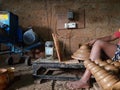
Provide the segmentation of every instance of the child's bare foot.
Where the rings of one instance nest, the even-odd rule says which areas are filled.
[[[90,87],[88,83],[81,80],[78,81],[71,82],[67,82],[66,84],[66,87],[71,90],[73,90],[83,88],[89,88]]]

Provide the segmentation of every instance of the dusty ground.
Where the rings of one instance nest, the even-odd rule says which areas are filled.
[[[17,77],[15,81],[12,83],[8,89],[9,90],[69,90],[67,89],[66,89],[64,85],[65,85],[66,81],[57,81],[49,80],[44,83],[39,83],[40,80],[35,80],[32,75],[32,71],[33,73],[32,68],[31,66],[20,65],[16,65],[15,67],[18,75],[20,76],[18,77]]]
[[[13,82],[10,83],[8,88],[6,89],[9,90],[69,90],[65,88],[65,85],[66,81],[59,81],[49,80],[44,83],[39,83],[40,80],[35,80],[32,75],[33,72],[32,67],[33,66],[27,66],[23,64],[19,64],[11,66],[5,65],[7,64],[3,64],[1,65],[2,69],[4,66],[4,68],[11,67],[15,67],[15,73],[16,71],[15,76],[17,77],[15,77]],[[74,73],[69,73],[73,76],[77,75],[73,72]],[[69,75],[68,73],[66,74],[65,72],[64,75]],[[80,88],[79,90],[81,90]],[[92,90],[91,88],[90,90]]]

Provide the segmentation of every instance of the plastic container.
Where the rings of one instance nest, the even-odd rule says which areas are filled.
[[[55,52],[53,52],[54,44],[53,46],[53,41],[46,41],[45,44],[45,56],[48,57],[53,57],[53,53]]]

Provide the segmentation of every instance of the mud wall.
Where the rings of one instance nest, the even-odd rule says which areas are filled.
[[[18,15],[19,17],[19,25],[24,29],[22,30],[26,30],[27,27],[32,26],[35,31],[40,36],[46,41],[48,40],[52,40],[51,32],[52,33],[53,32],[57,34],[58,38],[63,44],[63,51],[70,54],[74,52],[79,48],[79,44],[83,44],[94,38],[95,38],[108,35],[113,33],[116,30],[120,28],[120,1],[118,0],[0,0],[0,10],[7,10],[12,12]],[[61,20],[57,18],[58,14],[62,13],[63,14],[67,13],[68,8],[69,9],[71,9],[77,13],[81,13],[82,15],[84,12],[84,16],[79,17],[78,23],[82,18],[82,22],[81,20],[79,26],[82,28],[70,29],[58,29],[58,21]],[[82,25],[84,25],[84,26],[80,26]]]

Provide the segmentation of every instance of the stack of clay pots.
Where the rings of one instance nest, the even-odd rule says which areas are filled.
[[[89,59],[90,53],[90,47],[86,44],[82,45],[81,45],[79,49],[74,53],[73,54],[71,57],[77,60],[84,60]]]
[[[94,61],[95,63],[106,70],[111,72],[114,73],[119,73],[120,62],[114,61],[113,61],[110,59],[109,59],[105,61],[103,61],[99,59],[98,59]]]
[[[98,84],[105,90],[120,90],[120,85],[119,87],[120,83],[119,81],[120,81],[118,77],[110,73],[102,67],[101,67],[94,62],[89,60],[85,60],[84,63],[85,67],[89,70],[90,70],[90,71],[94,76]],[[101,61],[99,60],[98,60],[99,62]]]

